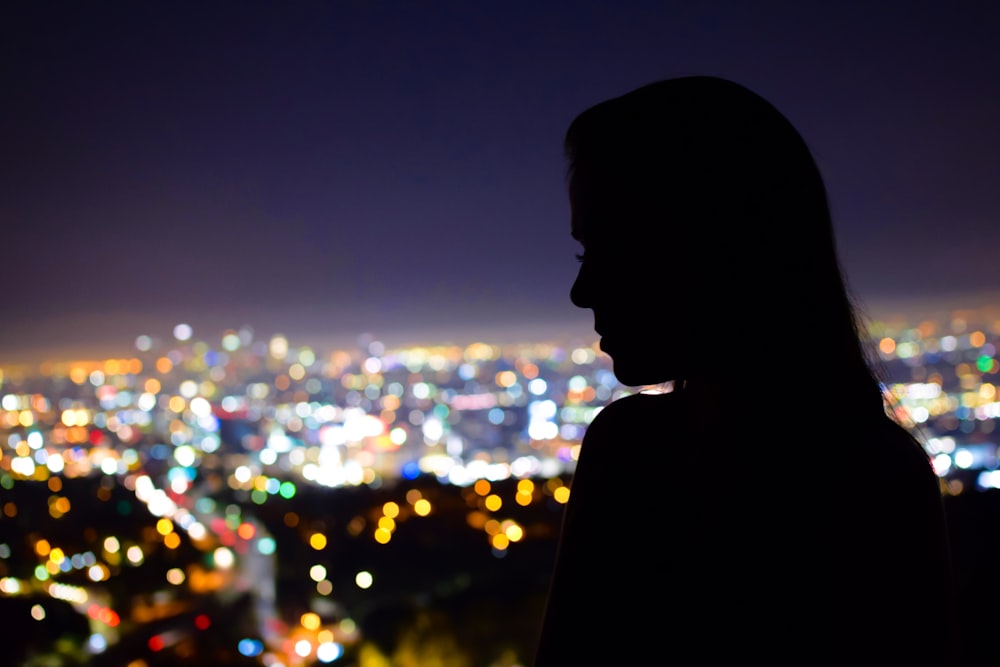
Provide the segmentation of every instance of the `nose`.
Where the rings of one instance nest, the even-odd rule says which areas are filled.
[[[570,299],[573,304],[580,308],[590,308],[592,303],[592,288],[590,284],[591,280],[587,266],[583,263],[581,264],[576,278],[571,288],[570,295]]]

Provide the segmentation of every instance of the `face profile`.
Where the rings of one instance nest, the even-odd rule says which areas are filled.
[[[687,328],[669,315],[684,295],[672,294],[665,276],[655,270],[656,258],[645,256],[648,249],[655,255],[657,249],[646,244],[628,242],[626,231],[630,225],[641,226],[635,219],[641,212],[628,210],[626,195],[598,181],[584,182],[584,168],[578,166],[570,181],[571,234],[583,248],[578,257],[580,267],[570,295],[573,305],[594,311],[594,330],[600,338],[600,349],[613,360],[615,376],[624,384],[634,386],[658,384],[684,376],[683,356],[677,353],[686,348],[681,339]]]

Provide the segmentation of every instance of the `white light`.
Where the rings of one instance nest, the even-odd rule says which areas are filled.
[[[951,457],[946,454],[942,453],[937,455],[932,459],[934,470],[938,476],[945,476],[950,469],[952,464]]]
[[[205,526],[198,522],[193,522],[187,529],[189,536],[194,540],[201,540],[206,536],[207,532]]]
[[[425,420],[422,426],[423,435],[426,440],[432,443],[435,443],[439,441],[443,435],[443,424],[439,419],[431,417]]]
[[[9,577],[0,578],[0,592],[12,595],[20,594],[21,588],[20,581],[17,579]]]
[[[178,464],[183,467],[190,467],[194,465],[196,458],[196,452],[191,445],[183,445],[175,448],[173,455]]]
[[[126,553],[126,557],[132,564],[137,565],[141,564],[143,562],[144,558],[141,548],[137,546],[132,546],[127,549]]]
[[[321,644],[317,648],[317,658],[322,662],[327,663],[332,662],[340,658],[343,654],[343,649],[341,645],[334,642],[326,642]]]
[[[954,462],[957,467],[964,469],[966,469],[972,466],[974,462],[974,457],[971,451],[967,449],[960,449],[954,453]]]
[[[228,569],[232,567],[235,561],[234,553],[226,547],[218,547],[213,553],[213,559],[216,566],[221,569]]]
[[[145,392],[138,397],[136,404],[139,409],[145,412],[148,412],[152,410],[156,407],[156,397],[153,393]]]
[[[118,471],[118,463],[114,458],[110,457],[105,457],[101,462],[100,466],[103,473],[107,475],[115,475]]]
[[[209,417],[212,413],[212,407],[208,400],[201,396],[192,397],[189,407],[193,414],[199,417]]]
[[[64,467],[64,459],[60,453],[55,453],[47,458],[46,465],[52,474],[57,474],[63,471]]]
[[[529,382],[528,387],[529,392],[534,395],[544,395],[547,389],[547,384],[545,380],[541,378],[535,378]]]
[[[191,326],[185,323],[178,323],[173,329],[173,334],[176,340],[183,342],[189,340],[193,334],[193,330]]]

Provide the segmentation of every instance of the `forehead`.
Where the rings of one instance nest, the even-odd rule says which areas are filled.
[[[648,218],[654,207],[650,206],[650,202],[641,203],[649,198],[635,187],[635,179],[626,179],[623,173],[577,166],[570,175],[568,189],[571,218],[571,235],[581,243],[592,242],[605,243],[613,238],[621,238],[636,233],[639,227],[647,226]]]
[[[568,191],[571,214],[571,232],[574,238],[582,242],[586,239],[592,239],[600,233],[614,210],[622,205],[622,196],[616,196],[616,189],[612,181],[584,165],[576,165],[569,178]]]

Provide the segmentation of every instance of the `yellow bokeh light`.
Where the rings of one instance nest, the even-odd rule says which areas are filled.
[[[305,629],[313,631],[317,630],[321,624],[321,620],[318,614],[311,612],[305,612],[300,618],[300,623]]]
[[[518,542],[523,538],[524,532],[522,527],[511,521],[503,523],[503,534],[512,542]]]
[[[173,532],[174,528],[173,522],[169,519],[164,517],[159,519],[156,524],[156,531],[161,535],[167,535]]]
[[[569,501],[570,493],[570,488],[566,486],[562,486],[557,488],[553,492],[553,497],[558,503],[564,504]]]
[[[484,503],[486,508],[491,511],[495,511],[499,510],[502,506],[502,499],[497,494],[491,494],[484,499]]]
[[[516,382],[516,375],[513,371],[505,370],[496,374],[495,380],[497,385],[506,388],[513,386]]]
[[[498,550],[504,550],[510,545],[510,541],[506,534],[502,533],[498,533],[493,535],[491,539],[491,543],[494,548]]]
[[[396,523],[395,520],[388,516],[384,516],[379,518],[378,523],[379,528],[390,532],[394,531],[396,527]]]
[[[419,499],[413,505],[415,513],[419,516],[428,516],[431,511],[431,504],[428,500],[424,499]]]
[[[391,540],[392,534],[390,531],[383,528],[377,528],[374,532],[374,538],[378,543],[382,544],[386,544]]]
[[[398,516],[400,509],[397,503],[391,501],[385,503],[382,508],[383,514],[387,517],[391,518],[395,518]]]
[[[320,533],[313,533],[309,539],[309,544],[313,549],[318,551],[324,549],[327,545],[327,540],[326,536]]]

